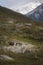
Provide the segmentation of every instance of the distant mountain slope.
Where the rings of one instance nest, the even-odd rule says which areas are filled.
[[[14,19],[14,18],[18,20],[24,20],[24,17],[28,22],[29,19],[25,16],[23,16],[23,15],[16,12],[4,7],[0,6],[0,18],[7,19],[5,18],[9,19],[8,18]]]
[[[26,16],[27,16],[33,19],[34,20],[39,21],[43,21],[43,2],[42,4],[32,11],[26,14]]]

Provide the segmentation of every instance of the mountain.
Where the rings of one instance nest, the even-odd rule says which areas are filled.
[[[38,22],[34,21],[31,19],[30,19],[24,15],[21,14],[11,10],[5,7],[0,6],[0,65],[41,65],[42,64],[43,65],[43,22]]]
[[[11,20],[14,19],[16,20],[17,18],[17,22],[19,20],[20,22],[20,18],[22,20],[24,20],[24,17],[28,22],[28,18],[25,16],[16,12],[5,7],[0,6],[0,21],[2,17],[2,19],[4,19],[8,20],[9,19],[11,18]],[[3,20],[3,21],[4,21],[5,20]]]
[[[32,20],[27,17],[26,16],[16,12],[4,7],[0,6],[0,44],[2,42],[1,39],[3,40],[5,37],[8,37],[9,40],[11,37],[11,40],[14,36],[14,38],[18,37],[22,38],[21,37],[24,39],[27,38],[25,39],[30,38],[39,39],[43,39],[43,34],[40,33],[43,33],[43,31],[40,30],[43,30],[43,24],[41,22],[39,23]],[[40,32],[39,34],[37,33]],[[38,29],[39,29],[39,30],[38,31]],[[38,34],[38,35],[37,36],[37,34]]]
[[[24,14],[24,15],[33,10],[42,3],[39,2],[30,2],[26,4],[22,6],[20,6],[22,7],[16,10],[16,11],[20,13]]]
[[[39,21],[43,21],[43,2],[42,4],[30,12],[25,15],[33,19],[34,20]]]

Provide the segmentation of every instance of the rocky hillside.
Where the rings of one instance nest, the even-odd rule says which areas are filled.
[[[11,39],[13,38],[17,38],[19,35],[19,39],[20,38],[24,39],[22,38],[27,39],[31,38],[30,39],[32,38],[33,39],[38,39],[42,40],[43,38],[43,23],[39,22],[40,23],[36,22],[33,22],[35,21],[31,20],[25,16],[23,15],[8,9],[4,7],[0,6],[0,40],[1,44],[3,40],[5,43],[5,40],[12,38]]]
[[[0,6],[0,65],[41,65],[42,64],[43,65],[43,22],[39,22],[39,23],[30,19],[23,15],[13,11],[7,8]]]

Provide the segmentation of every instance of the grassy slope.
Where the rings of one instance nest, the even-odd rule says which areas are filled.
[[[42,63],[43,59],[43,23],[39,22],[40,23],[36,22],[35,22],[27,18],[27,17],[20,14],[16,12],[15,12],[3,7],[0,7],[0,45],[3,45],[1,44],[5,45],[7,43],[5,42],[9,40],[12,39],[10,40],[15,39],[28,42],[34,44],[40,45],[41,49],[40,50],[37,54],[39,57],[39,58],[37,61],[34,57],[34,54],[18,54],[10,53],[6,52],[6,53],[2,50],[0,50],[0,54],[6,54],[14,58],[16,60],[11,62],[9,61],[5,62],[4,60],[3,63],[0,59],[0,65],[15,65],[13,64],[18,65],[41,65],[42,64],[43,65],[43,61]],[[25,24],[30,24],[31,22],[32,26],[28,26]],[[20,25],[21,25],[21,26],[20,27]],[[18,60],[18,58],[19,58],[19,59]]]

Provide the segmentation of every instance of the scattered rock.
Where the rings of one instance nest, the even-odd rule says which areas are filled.
[[[7,42],[10,44],[8,45],[14,45],[14,42],[12,41]]]
[[[0,55],[0,59],[3,60],[14,60],[14,59],[6,55]]]
[[[21,46],[23,44],[21,43],[16,43],[16,47],[17,45]]]
[[[6,51],[10,51],[16,53],[26,53],[24,52],[33,53],[31,52],[36,53],[38,53],[36,52],[40,49],[36,47],[38,46],[36,46],[34,45],[29,43],[18,41],[8,41],[9,45],[10,46],[3,46],[3,50]]]

